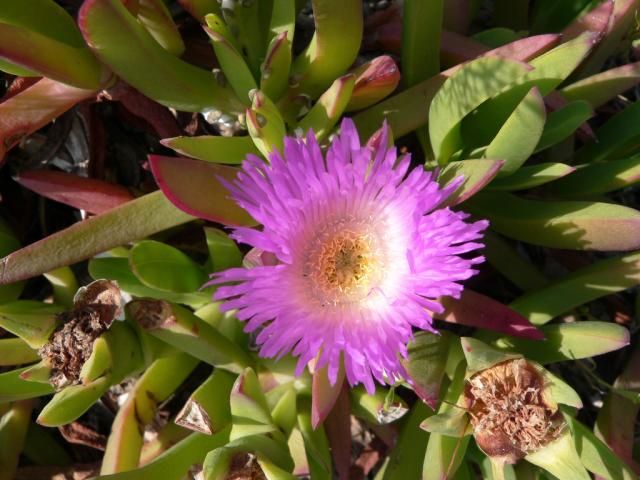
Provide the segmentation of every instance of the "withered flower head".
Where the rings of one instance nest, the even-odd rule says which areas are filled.
[[[479,446],[488,456],[512,464],[528,454],[536,451],[559,437],[564,427],[564,423],[556,405],[550,402],[544,395],[544,380],[535,367],[522,358],[499,363],[470,377],[465,388],[465,396],[469,406],[469,411],[476,441]]]
[[[266,480],[266,477],[257,461],[255,456],[252,453],[240,452],[232,457],[229,468],[229,473],[226,475],[225,480]]]
[[[41,347],[38,352],[40,356],[51,368],[50,383],[58,390],[68,386],[80,383],[80,374],[82,367],[92,354],[94,341],[108,329],[120,310],[121,295],[117,283],[105,280],[98,280],[79,290],[74,299],[74,309],[57,314],[58,326],[46,344]]]

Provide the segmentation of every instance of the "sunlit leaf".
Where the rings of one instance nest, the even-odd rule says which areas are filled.
[[[488,189],[500,191],[513,191],[524,190],[557,180],[575,171],[574,167],[561,163],[541,163],[534,165],[522,167],[509,176],[495,179],[488,185]]]

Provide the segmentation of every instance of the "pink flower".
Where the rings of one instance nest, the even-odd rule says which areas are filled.
[[[373,378],[384,384],[404,375],[399,355],[405,356],[413,327],[432,331],[432,312],[442,312],[442,306],[434,300],[441,296],[458,296],[464,287],[459,283],[477,273],[472,267],[484,260],[480,255],[465,259],[461,255],[478,249],[486,221],[466,223],[467,214],[438,206],[459,186],[461,179],[443,188],[437,184],[432,173],[418,167],[409,172],[410,157],[397,158],[396,148],[386,148],[388,130],[384,127],[379,149],[361,145],[353,121],[346,119],[341,123],[341,134],[335,138],[324,157],[312,132],[305,139],[285,138],[284,157],[277,153],[270,155],[270,166],[256,156],[248,156],[235,182],[228,186],[235,201],[263,225],[262,229],[236,228],[233,235],[234,239],[276,256],[277,264],[257,266],[251,269],[235,268],[214,275],[210,284],[235,283],[218,287],[214,300],[224,300],[223,310],[237,310],[236,316],[247,323],[245,331],[259,331],[256,339],[263,357],[278,357],[290,353],[299,358],[297,372],[301,373],[309,361],[317,357],[317,369],[327,365],[331,382],[335,383],[343,356],[347,379],[352,386],[362,382],[370,393],[375,389]]]

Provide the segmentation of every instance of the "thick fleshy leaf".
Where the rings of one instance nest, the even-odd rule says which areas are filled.
[[[250,92],[251,102],[251,108],[246,110],[246,124],[250,135],[255,145],[265,158],[268,158],[271,152],[275,150],[282,152],[286,133],[286,126],[279,109],[268,96],[259,90],[254,90]]]
[[[613,3],[613,10],[607,22],[607,28],[600,33],[601,38],[594,50],[581,66],[577,74],[578,77],[582,77],[596,73],[601,70],[602,66],[605,62],[617,49],[622,39],[628,32],[635,20],[638,5],[636,0],[615,0]]]
[[[205,227],[204,229],[209,256],[209,263],[212,271],[216,272],[225,270],[229,268],[238,267],[242,265],[243,255],[235,242],[222,230],[210,227]]]
[[[522,100],[516,107],[488,146],[485,152],[485,157],[505,159],[498,175],[510,175],[520,168],[533,152],[541,137],[546,119],[544,102],[538,89],[534,87]]]
[[[313,372],[312,393],[312,402],[311,411],[312,415],[311,420],[313,428],[317,428],[326,418],[332,409],[343,387],[345,373],[343,367],[340,368],[337,378],[333,384],[328,376],[328,367],[326,366]]]
[[[438,182],[443,186],[449,183],[460,176],[464,177],[463,183],[441,206],[452,206],[463,202],[467,199],[471,197],[492,181],[497,174],[503,164],[503,160],[483,159],[474,159],[472,160],[466,160],[450,162],[442,169],[438,177]]]
[[[571,431],[577,451],[584,466],[593,473],[607,480],[631,480],[637,478],[633,470],[629,467],[609,449],[605,443],[596,437],[592,431],[573,417],[563,412],[563,416]]]
[[[592,9],[582,14],[566,27],[562,32],[563,38],[567,40],[575,38],[585,32],[595,32],[600,38],[604,35],[609,24],[611,15],[614,7],[614,0],[606,0]]]
[[[440,73],[440,44],[444,6],[444,0],[425,2],[417,0],[406,0],[403,4],[403,16],[401,61],[403,66],[402,79],[404,87],[409,87]]]
[[[223,35],[211,28],[205,27],[204,29],[211,40],[218,61],[228,81],[239,99],[248,105],[250,104],[248,93],[253,89],[257,88],[256,82],[250,70],[242,56],[231,43],[227,41]]]
[[[220,14],[220,3],[216,0],[178,0],[178,3],[190,14],[201,22],[204,22],[204,18],[206,15],[211,13]]]
[[[247,154],[261,155],[251,138],[246,136],[242,137],[204,136],[193,137],[178,137],[161,140],[162,144],[176,151],[177,153],[208,162],[223,164],[232,164],[236,165],[242,163]]]
[[[360,133],[364,138],[372,135],[386,119],[395,135],[402,136],[426,124],[428,120],[429,106],[434,96],[447,78],[454,74],[460,67],[459,65],[449,69],[406,90],[356,115],[354,119]],[[528,61],[546,51],[558,42],[558,35],[542,35],[523,40],[521,44],[514,44],[489,51],[484,56],[508,56],[511,60]],[[417,98],[424,102],[424,108],[416,108]]]
[[[589,102],[594,108],[598,107],[640,83],[640,61],[604,71],[570,84],[560,90],[561,92],[568,101],[576,101],[581,100]]]
[[[555,317],[583,304],[601,297],[610,294],[635,286],[640,282],[640,253],[635,252],[621,257],[600,260],[587,267],[577,270],[566,276],[552,282],[543,288],[526,294],[517,299],[509,306],[528,318],[535,325],[540,325],[546,323]]]
[[[635,427],[637,416],[640,409],[640,405],[634,403],[629,399],[611,390],[605,397],[594,427],[594,431],[598,438],[602,439],[612,451],[638,474],[640,474],[640,465],[634,457]],[[640,349],[636,344],[633,352],[622,373],[613,384],[616,389],[626,389],[638,392],[638,382],[640,378]]]
[[[466,203],[467,210],[489,220],[492,228],[498,232],[515,239],[534,244],[555,248],[577,249],[581,250],[588,249],[607,251],[619,251],[632,250],[640,247],[640,212],[624,206],[606,203],[577,201],[545,201],[531,200],[500,192],[482,192]]]
[[[577,163],[586,163],[602,161],[618,157],[622,157],[636,153],[637,147],[640,143],[640,135],[636,127],[637,124],[640,120],[640,102],[634,102],[613,116],[603,125],[596,132],[596,138],[591,142],[585,145],[576,152],[575,158]]]
[[[43,78],[33,85],[6,100],[0,104],[0,163],[8,150],[12,148],[27,136],[46,125],[58,116],[68,110],[81,101],[96,95],[96,90],[82,89],[66,85],[47,78]]]
[[[585,469],[576,451],[572,436],[569,432],[565,431],[559,438],[548,444],[536,451],[528,454],[525,458],[528,462],[538,466],[542,468],[558,478],[569,480],[589,480],[591,478]]]
[[[210,294],[203,292],[177,293],[158,290],[145,285],[132,273],[128,258],[118,258],[102,257],[90,260],[89,265],[89,272],[94,279],[108,278],[116,281],[122,290],[132,295],[139,297],[148,297],[156,299],[160,299],[183,304],[196,308],[201,307],[211,302]]]
[[[129,84],[163,105],[186,111],[200,111],[208,108],[232,112],[241,112],[242,106],[229,87],[222,86],[213,73],[196,67],[179,59],[163,48],[127,10],[119,0],[89,0],[84,2],[79,13],[79,24],[86,41],[100,59]]]
[[[561,163],[541,163],[534,165],[521,167],[514,173],[506,177],[495,179],[491,182],[487,188],[491,190],[502,191],[515,191],[528,189],[554,181],[567,175],[575,171],[574,167]]]
[[[299,123],[297,127],[306,133],[309,129],[313,130],[318,140],[324,139],[339,120],[341,116],[348,104],[354,88],[356,77],[352,74],[348,74],[335,80],[329,89],[322,94],[316,103],[309,112]]]
[[[348,392],[348,386],[344,383],[333,408],[324,423],[324,427],[331,450],[332,458],[338,472],[340,480],[349,480],[352,454],[351,415]]]
[[[467,365],[467,372],[471,374],[490,368],[499,363],[518,358],[522,358],[522,355],[518,353],[511,354],[500,351],[473,337],[461,337],[460,341]]]
[[[560,361],[588,358],[622,348],[630,343],[630,335],[627,329],[617,324],[597,321],[580,321],[580,322],[546,325],[541,328],[546,340],[542,341],[535,341],[519,338],[505,337],[494,342],[497,347],[517,352],[527,358],[543,364],[552,363]]]
[[[161,46],[174,55],[179,56],[184,52],[185,46],[177,27],[173,20],[170,12],[162,0],[138,0],[137,16],[138,20]]]
[[[346,109],[346,111],[360,110],[376,103],[386,97],[395,90],[400,80],[400,72],[395,62],[390,56],[382,55],[362,65],[351,72],[356,76],[355,86]]]
[[[23,186],[47,198],[96,214],[102,213],[129,201],[134,198],[127,188],[105,181],[83,177],[61,171],[47,170],[31,170],[20,173],[13,178]]]
[[[314,430],[311,423],[311,413],[310,398],[303,396],[298,397],[297,412],[298,430],[301,434],[306,455],[310,477],[317,478],[321,480],[332,480],[332,461],[327,438],[323,427],[321,426]]]
[[[247,367],[236,380],[232,389],[230,399],[230,406],[232,418],[232,431],[231,438],[238,438],[244,436],[262,433],[266,433],[275,429],[272,418],[270,414],[267,402],[254,371]]]
[[[129,261],[132,271],[143,284],[155,289],[180,293],[195,292],[205,283],[207,278],[202,268],[180,250],[167,244],[151,240],[147,240],[136,244],[131,250],[129,257]]]
[[[640,181],[640,157],[636,156],[627,159],[613,160],[603,163],[594,163],[583,166],[569,176],[553,184],[551,188],[555,194],[564,197],[576,197],[598,195],[630,186]]]
[[[19,338],[2,338],[0,341],[0,366],[5,367],[5,366],[22,365],[32,363],[38,361],[40,358],[35,350],[29,346],[26,342]]]
[[[292,58],[291,43],[287,31],[283,31],[273,38],[269,46],[265,60],[261,67],[260,89],[270,98],[276,101],[284,94],[288,86],[288,81]],[[289,0],[284,0],[280,2],[274,2],[274,7],[279,4],[286,4]]]
[[[409,380],[413,389],[422,400],[435,410],[439,399],[440,387],[444,373],[449,349],[449,343],[453,340],[449,332],[443,331],[439,335],[423,331],[417,333],[408,346],[408,358],[402,360],[403,365],[409,376]]]
[[[37,32],[7,24],[0,24],[0,58],[7,60],[20,67],[25,68],[54,80],[80,88],[95,89],[100,86],[101,69],[99,64],[91,52],[85,46],[80,48],[71,46],[47,37]]]
[[[59,267],[75,263],[115,247],[153,234],[168,228],[191,221],[193,218],[175,207],[158,191],[144,196],[84,221],[80,222],[4,257],[1,262],[0,285],[36,276]]]
[[[232,181],[236,177],[237,170],[230,167],[190,159],[182,157],[171,157],[152,155],[149,158],[153,174],[164,194],[180,209],[192,215],[228,225],[251,225],[256,224],[248,214],[231,200],[227,191],[221,184],[218,178],[222,178],[228,182]]]
[[[432,413],[429,407],[421,401],[416,401],[405,421],[397,442],[389,458],[382,480],[404,480],[412,478],[420,478],[421,466],[423,462],[429,434],[419,428],[420,423],[428,416]]]
[[[6,372],[0,374],[0,402],[4,403],[43,396],[51,394],[54,390],[52,386],[48,383],[33,382],[24,380],[21,374],[26,371],[29,367],[19,369]]]
[[[445,310],[442,314],[435,314],[435,317],[453,323],[491,330],[514,336],[539,340],[544,338],[541,332],[519,313],[503,304],[487,296],[475,292],[467,288],[462,293],[459,299],[451,297],[442,297],[439,302],[444,306]]]
[[[489,57],[484,57],[471,62],[463,66],[450,77],[438,91],[430,105],[429,112],[429,133],[432,147],[437,160],[441,163],[445,163],[449,158],[460,146],[460,122],[477,107],[488,99],[496,95],[505,88],[516,83],[527,74],[528,69],[525,64],[511,60]],[[491,77],[491,82],[486,81]]]
[[[558,143],[571,135],[585,122],[593,116],[593,111],[589,103],[584,101],[573,101],[549,113],[540,139],[535,149],[536,152],[543,150]]]
[[[422,480],[441,480],[447,478],[454,478],[456,472],[465,456],[471,436],[459,438],[445,436],[440,434],[432,433],[429,437],[422,467]],[[465,368],[462,361],[458,366],[441,404],[437,414],[444,414],[458,409],[455,405],[464,387]],[[398,479],[421,478],[405,476]]]
[[[315,32],[310,44],[296,59],[293,66],[293,77],[295,81],[291,88],[292,92],[304,93],[314,98],[321,94],[337,77],[344,74],[354,61],[360,48],[363,28],[362,3],[360,0],[313,0],[312,4],[313,8],[315,25]]]
[[[8,302],[0,305],[0,327],[7,331],[12,333],[26,342],[31,348],[40,348],[48,341],[50,336],[56,328],[58,321],[55,315],[61,312],[63,308],[59,306],[31,300],[17,300],[12,302]]]

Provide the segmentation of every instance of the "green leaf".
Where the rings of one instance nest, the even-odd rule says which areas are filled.
[[[257,87],[256,82],[250,70],[242,56],[231,43],[227,41],[223,35],[211,28],[205,27],[205,31],[211,40],[218,61],[229,83],[240,100],[249,105],[249,92]]]
[[[327,373],[329,368],[326,364],[323,368],[314,371],[312,379],[312,394],[311,417],[312,426],[315,430],[324,421],[334,407],[335,403],[343,388],[345,373],[344,366],[341,364],[338,372],[336,381],[332,384]]]
[[[118,258],[103,257],[92,259],[89,263],[89,272],[94,279],[107,278],[117,281],[120,288],[124,291],[132,295],[140,297],[148,297],[186,304],[193,307],[199,307],[210,302],[210,295],[204,292],[178,293],[157,290],[146,286],[135,276],[131,270],[128,258]]]
[[[331,130],[339,120],[346,107],[351,97],[355,83],[355,75],[349,74],[335,80],[329,89],[321,95],[316,103],[309,112],[299,123],[296,127],[306,133],[310,129],[314,131],[316,137],[319,141],[327,137]]]
[[[551,186],[552,193],[566,198],[586,196],[595,196],[630,186],[640,181],[640,155],[629,158],[609,161],[604,163],[592,163],[579,168],[568,177],[559,181]]]
[[[74,303],[73,300],[76,293],[79,287],[77,280],[73,272],[69,267],[65,266],[43,274],[51,284],[53,289],[55,302],[59,304],[71,309]]]
[[[546,341],[535,341],[512,337],[504,337],[496,341],[495,345],[500,348],[518,352],[527,358],[543,364],[591,357],[619,349],[629,344],[629,334],[628,330],[617,324],[596,321],[581,321],[579,322],[547,325],[540,328],[546,337]]]
[[[293,66],[293,79],[294,83],[288,96],[294,96],[298,93],[303,93],[315,98],[319,95],[337,78],[344,74],[353,63],[360,49],[363,27],[362,2],[358,0],[313,0],[312,4],[313,8],[315,25],[315,33],[309,45],[296,59]]]
[[[583,404],[579,396],[572,387],[570,387],[567,383],[538,364],[533,364],[543,378],[544,382],[544,389],[543,394],[554,403],[566,405],[579,409],[583,407]]]
[[[634,153],[638,144],[640,144],[640,133],[635,127],[640,120],[640,102],[635,102],[614,115],[596,131],[596,140],[586,144],[576,152],[575,158],[577,163],[589,163],[602,161],[617,157],[621,157],[630,153]]]
[[[593,116],[593,110],[590,104],[584,101],[572,101],[549,114],[539,141],[535,149],[536,152],[546,149],[558,143],[572,135],[583,123]]]
[[[0,257],[3,257],[19,249],[21,246],[19,242],[8,225],[0,216]],[[0,304],[16,300],[18,299],[24,288],[25,282],[16,282],[16,283],[0,286]]]
[[[581,462],[580,458],[577,453],[573,440],[569,432],[566,432],[551,443],[534,452],[527,455],[524,459],[544,469],[559,478],[570,480],[590,480],[590,477]]]
[[[17,300],[17,301],[5,303],[0,305],[0,327],[10,332],[24,340],[27,344],[33,348],[39,348],[45,344],[57,326],[58,321],[56,315],[62,311],[62,307],[31,300]]]
[[[580,201],[547,201],[531,200],[500,192],[481,192],[466,203],[466,210],[481,217],[489,219],[492,229],[509,237],[529,243],[555,248],[576,249],[580,250],[589,249],[606,251],[631,250],[640,247],[640,213],[634,209],[614,204]]]
[[[7,480],[14,478],[25,443],[27,432],[30,426],[32,411],[36,405],[34,401],[26,400],[11,404],[8,410],[1,416],[0,427],[0,479]]]
[[[408,351],[408,358],[404,359],[402,363],[409,376],[412,388],[421,399],[433,409],[435,409],[438,401],[442,379],[444,374],[446,361],[449,350],[449,345],[452,338],[447,332],[443,331],[438,335],[431,332],[422,331],[417,333],[407,347]]]
[[[507,177],[494,179],[486,189],[496,191],[516,191],[530,189],[561,178],[575,171],[575,168],[562,163],[541,163],[534,165],[521,167],[515,172]]]
[[[570,84],[560,90],[566,99],[571,102],[576,101],[586,101],[594,108],[598,107],[640,83],[640,62],[624,65],[604,71]]]
[[[101,60],[124,80],[147,96],[164,105],[186,111],[199,111],[209,108],[229,112],[241,112],[242,106],[229,87],[222,86],[213,73],[196,67],[179,59],[160,46],[126,9],[119,0],[89,0],[84,3],[79,14],[79,22],[81,30],[87,42]]]
[[[442,26],[444,0],[431,1],[411,0],[406,0],[403,5],[403,17],[401,61],[403,66],[402,77],[403,84],[408,87],[440,73],[440,41]]]
[[[461,337],[460,341],[467,364],[467,371],[471,374],[490,368],[499,363],[523,357],[519,354],[509,354],[496,349],[477,339],[470,337]]]
[[[47,383],[33,382],[22,379],[21,374],[30,368],[25,367],[15,370],[9,371],[4,373],[0,373],[0,402],[3,403],[38,397],[50,394],[54,391],[53,387]]]
[[[449,77],[432,100],[429,111],[429,131],[431,143],[437,160],[444,164],[455,151],[461,147],[460,129],[460,122],[483,102],[499,93],[505,88],[516,83],[528,73],[525,65],[515,61],[491,57],[484,57],[466,64]]]
[[[422,461],[424,460],[425,451],[429,434],[419,428],[420,422],[432,413],[430,409],[426,404],[417,400],[406,418],[394,449],[392,451],[382,480],[399,480],[416,479],[420,478]]]
[[[246,110],[246,124],[250,135],[255,145],[265,158],[267,158],[275,149],[283,153],[284,139],[286,135],[286,126],[278,108],[264,93],[259,90],[254,90],[251,94],[251,108]]]
[[[443,187],[451,182],[460,176],[464,177],[464,180],[460,187],[447,199],[443,202],[442,206],[452,206],[463,202],[467,199],[471,197],[492,181],[497,174],[504,162],[503,160],[485,159],[474,159],[448,162],[445,167],[441,169],[438,178],[438,183]]]
[[[399,83],[401,78],[400,71],[393,58],[387,55],[381,55],[361,65],[350,72],[356,76],[355,85],[346,109],[347,112],[363,109],[377,103],[386,97],[395,90]]]
[[[191,395],[175,418],[175,423],[183,427],[210,435],[223,430],[231,422],[231,414],[229,398],[235,379],[234,375],[221,369],[216,369]]]
[[[164,291],[169,291],[179,293],[187,293],[196,291],[203,286],[207,278],[202,268],[181,251],[171,246],[156,241],[148,240],[136,244],[130,252],[129,261],[132,271],[141,282],[149,287]]]
[[[526,316],[533,324],[538,325],[546,323],[555,317],[583,304],[604,296],[632,287],[640,283],[640,253],[634,252],[623,256],[601,260],[554,281],[542,288],[528,293],[518,298],[510,304],[511,308]]]
[[[299,396],[297,404],[297,412],[298,428],[303,440],[310,477],[321,480],[331,480],[333,471],[332,462],[328,440],[322,425],[314,430],[311,421],[311,402],[309,398],[305,396]]]
[[[217,272],[225,270],[229,268],[238,267],[242,265],[242,255],[236,243],[222,230],[210,227],[204,227],[206,241],[210,256],[209,261],[213,272]]]
[[[434,434],[452,437],[460,438],[470,433],[470,422],[465,410],[461,409],[456,409],[429,417],[420,424],[420,428]]]
[[[198,137],[177,137],[160,140],[163,145],[172,149],[178,153],[186,156],[205,161],[215,163],[236,165],[241,164],[248,154],[260,155],[260,153],[254,144],[250,137],[196,136]]]
[[[634,472],[619,458],[614,454],[608,446],[593,434],[593,432],[573,417],[564,412],[562,413],[571,431],[577,451],[584,466],[591,472],[607,480],[630,480],[638,478]]]
[[[279,100],[287,90],[290,69],[292,60],[291,43],[286,31],[283,31],[271,40],[264,63],[261,66],[261,73],[260,88],[267,96],[275,101]],[[278,5],[288,3],[288,0],[274,1],[274,8]]]
[[[30,347],[26,342],[19,338],[4,338],[0,340],[0,366],[7,366],[22,365],[35,362],[40,358],[35,350]]]
[[[179,57],[183,54],[185,47],[177,27],[173,20],[170,12],[165,4],[162,0],[138,0],[138,5],[137,16],[138,20],[161,46],[169,52]]]
[[[422,468],[422,480],[440,480],[453,477],[458,469],[465,455],[471,437],[455,438],[432,433],[429,438]],[[444,396],[443,401],[438,411],[439,415],[459,409],[454,406],[458,400],[463,390],[465,382],[465,365],[462,361],[457,367],[451,383]],[[407,478],[420,478],[418,477],[403,477]]]
[[[273,2],[273,7],[271,15],[269,30],[270,39],[271,41],[283,33],[287,33],[287,37],[290,42],[293,40],[294,34],[296,15],[296,0],[280,0],[282,1]]]
[[[504,159],[505,162],[501,168],[499,175],[510,175],[520,168],[533,152],[542,134],[546,116],[544,102],[538,89],[534,87],[522,100],[507,119],[487,148],[484,154],[485,157]]]
[[[32,277],[62,266],[73,264],[115,247],[153,234],[168,228],[191,221],[193,218],[174,207],[161,192],[157,191],[124,204],[109,211],[78,223],[17,251],[4,258],[0,275],[0,284],[5,284]]]

